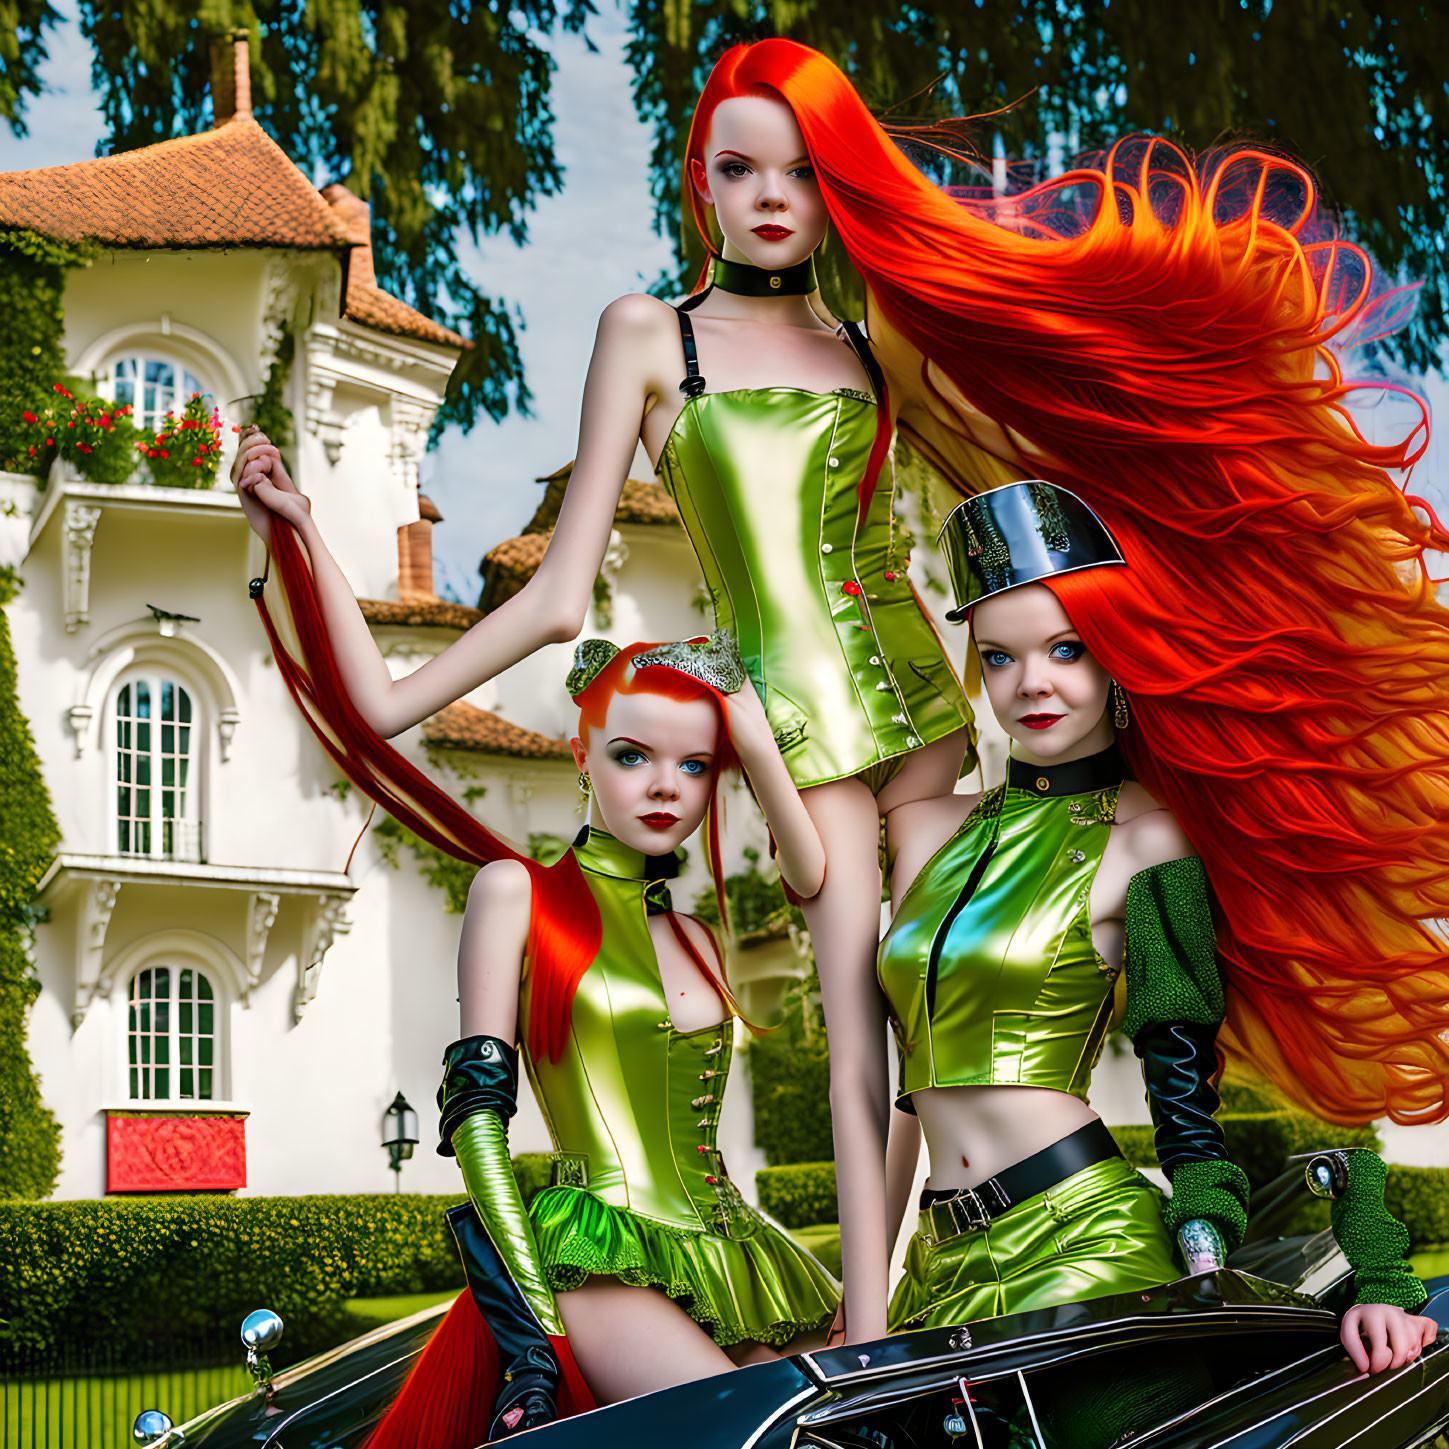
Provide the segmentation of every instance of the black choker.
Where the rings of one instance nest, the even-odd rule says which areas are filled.
[[[1009,762],[1007,781],[1008,787],[1022,790],[1036,797],[1060,797],[1084,794],[1121,784],[1126,776],[1125,765],[1115,744],[1095,754],[1065,763],[1047,766],[1031,764],[1013,757]]]
[[[753,297],[808,295],[817,289],[817,282],[813,256],[788,268],[769,270],[754,265],[717,257],[713,259],[711,279],[712,285],[728,293]]]

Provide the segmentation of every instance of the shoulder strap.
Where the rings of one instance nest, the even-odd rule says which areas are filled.
[[[699,293],[676,309],[681,335],[681,341],[685,364],[685,376],[678,386],[687,399],[701,395],[706,390],[706,381],[700,372],[697,354],[697,348],[692,323],[687,311],[702,299],[705,293]]]
[[[860,360],[867,374],[874,394],[878,403],[884,394],[884,379],[882,371],[871,350],[863,332],[858,323],[847,320],[841,324],[846,336]]]

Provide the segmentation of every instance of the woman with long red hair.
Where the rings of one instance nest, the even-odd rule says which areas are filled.
[[[824,887],[805,902],[832,1048],[831,1085],[850,1339],[875,1339],[886,1327],[884,1147],[889,1113],[882,999],[874,981],[881,815],[894,844],[901,808],[951,791],[969,748],[969,710],[908,580],[891,514],[890,449],[897,424],[962,492],[1044,474],[1096,506],[1139,559],[1167,640],[1191,639],[1212,662],[1201,691],[1222,690],[1236,711],[1207,726],[1189,711],[1168,752],[1243,782],[1206,826],[1245,912],[1226,944],[1230,1011],[1223,1041],[1335,1121],[1442,1119],[1449,1068],[1449,990],[1419,921],[1449,915],[1442,780],[1442,616],[1426,583],[1400,584],[1393,566],[1449,539],[1419,518],[1387,474],[1418,456],[1410,445],[1371,446],[1352,427],[1330,340],[1373,331],[1367,268],[1324,230],[1310,176],[1289,161],[1244,149],[1194,164],[1163,144],[1122,145],[1090,168],[997,204],[951,194],[917,171],[828,58],[794,42],[771,40],[730,50],[714,68],[691,125],[684,184],[713,254],[709,287],[678,310],[645,295],[620,298],[600,318],[571,482],[544,561],[527,587],[414,674],[393,680],[315,527],[305,528],[311,634],[332,662],[317,708],[351,710],[374,740],[417,722],[538,648],[582,627],[631,455],[641,438],[677,501],[722,624],[733,628],[787,764],[828,851]],[[831,225],[865,283],[870,336],[824,315],[809,259]],[[265,439],[253,437],[239,467],[252,505],[294,508]],[[1292,663],[1294,691],[1277,697],[1252,669],[1230,684],[1227,656]],[[1144,713],[1175,719],[1166,695],[1189,667],[1169,643],[1167,674],[1145,693]],[[1182,780],[1164,782],[1163,804],[1180,810]],[[1114,632],[1119,652],[1157,648]],[[1238,836],[1262,846],[1233,856]]]
[[[1215,812],[1244,788],[1237,774],[1183,761],[1176,728],[1159,735],[1159,715],[1137,705],[1170,683],[1175,693],[1154,701],[1208,727],[1234,720],[1222,696],[1249,683],[1291,697],[1291,670],[1264,658],[1214,659],[1178,625],[1155,635],[1150,568],[1069,491],[1035,479],[990,490],[958,506],[942,534],[958,598],[951,619],[968,619],[993,713],[1012,744],[1005,783],[982,795],[951,795],[905,808],[892,879],[893,920],[880,948],[877,970],[899,1046],[900,1076],[892,1131],[891,1224],[899,1224],[921,1134],[932,1168],[891,1310],[892,1329],[953,1324],[1093,1297],[1140,1292],[1177,1277],[1177,1251],[1191,1273],[1219,1268],[1246,1228],[1247,1182],[1215,1121],[1226,976],[1229,1021],[1242,1010],[1240,935],[1255,906],[1236,885],[1237,873],[1271,869],[1257,840],[1237,832],[1228,851],[1214,835]],[[1417,1315],[1426,1293],[1403,1258],[1408,1236],[1383,1211],[1381,1162],[1367,1151],[1352,1157],[1333,1223],[1356,1275],[1342,1339],[1359,1370],[1397,1368],[1434,1340],[1435,1323]],[[1173,1187],[1168,1203],[1130,1166],[1088,1102],[1089,1083],[1119,996],[1123,1028],[1143,1066],[1160,1165]],[[1313,949],[1315,937],[1297,938],[1284,912],[1245,956],[1273,970],[1272,951]],[[1313,822],[1290,821],[1281,832],[1324,849]],[[1143,1425],[1125,1420],[1101,1435],[1104,1443]],[[1165,780],[1179,805],[1164,808]],[[1288,774],[1277,761],[1261,773]]]

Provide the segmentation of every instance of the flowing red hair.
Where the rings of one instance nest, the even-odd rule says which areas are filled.
[[[549,867],[523,854],[500,838],[370,728],[349,698],[327,633],[311,571],[293,525],[272,514],[270,545],[296,647],[289,648],[262,592],[257,595],[258,608],[283,679],[310,726],[336,765],[358,788],[419,837],[456,858],[481,866],[499,860],[515,860],[529,871],[534,891],[528,948],[532,986],[525,1038],[534,1060],[559,1059],[568,1039],[572,1002],[576,986],[599,952],[602,927],[596,904],[571,850]],[[719,771],[736,765],[722,702],[712,689],[692,677],[659,665],[634,672],[629,666],[634,654],[661,647],[647,642],[625,647],[580,698],[586,720],[601,722],[613,693],[653,693],[674,699],[708,698],[714,702],[721,727],[714,771],[715,794],[708,815],[708,856],[724,921],[718,818]],[[677,939],[709,980],[717,980],[670,912],[670,922]]]
[[[1223,949],[1231,1002],[1223,1044],[1317,1114],[1339,1122],[1440,1120],[1449,1115],[1449,974],[1438,921],[1449,917],[1449,623],[1422,568],[1423,549],[1449,547],[1438,521],[1422,522],[1387,470],[1408,469],[1424,450],[1425,429],[1392,446],[1367,443],[1347,412],[1348,389],[1329,346],[1384,331],[1404,294],[1374,298],[1368,259],[1333,235],[1309,173],[1288,158],[1245,147],[1192,160],[1166,143],[1134,137],[1055,181],[1003,199],[940,189],[910,163],[831,60],[798,43],[776,39],[730,50],[711,73],[689,133],[684,183],[702,232],[707,215],[689,180],[717,104],[735,95],[776,94],[795,113],[833,226],[884,323],[915,349],[931,410],[969,451],[974,408],[1026,448],[1033,470],[1084,497],[1120,538],[1132,568],[1066,576],[1052,583],[1090,647],[1132,695],[1133,722],[1123,743],[1140,779],[1175,812],[1203,857],[1226,914]]]

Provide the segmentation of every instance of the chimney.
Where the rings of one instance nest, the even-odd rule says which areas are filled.
[[[433,584],[433,561],[431,535],[434,523],[442,521],[442,517],[435,505],[425,494],[419,493],[418,498],[420,517],[418,521],[398,528],[398,598],[403,603],[434,603],[438,601]]]
[[[249,37],[247,29],[238,28],[220,37],[211,46],[211,90],[215,129],[233,120],[250,118],[252,114],[249,59]]]

